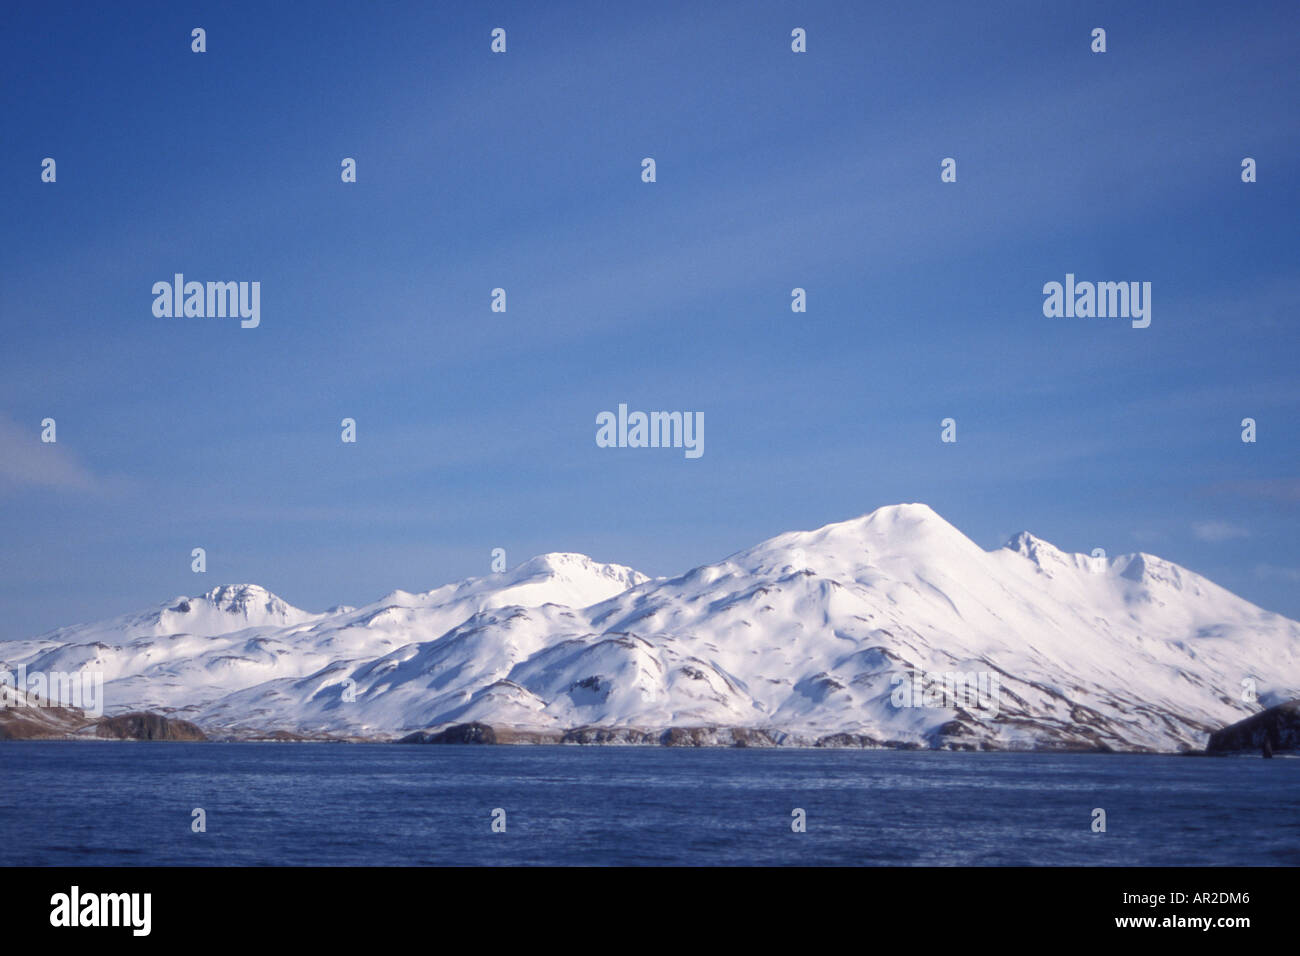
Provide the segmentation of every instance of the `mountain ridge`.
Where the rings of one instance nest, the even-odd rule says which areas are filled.
[[[256,585],[223,586],[173,604],[0,646],[0,652],[31,669],[98,669],[104,673],[106,713],[153,710],[189,719],[211,734],[250,736],[279,731],[392,739],[475,723],[524,734],[644,741],[671,731],[721,741],[741,738],[791,744],[1009,749],[1197,750],[1211,731],[1249,716],[1263,703],[1300,695],[1300,625],[1249,603],[1188,569],[1145,553],[1104,558],[1066,552],[1024,531],[986,552],[925,504],[891,505],[810,531],[789,531],[674,577],[653,579],[626,567],[563,551],[536,556],[512,569],[416,593],[395,591],[363,607],[304,612]],[[945,675],[972,675],[989,700],[935,692]]]

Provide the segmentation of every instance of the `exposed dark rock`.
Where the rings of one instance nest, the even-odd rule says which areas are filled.
[[[766,748],[780,746],[779,742],[770,732],[760,729],[751,729],[738,727],[729,729],[733,741],[732,746],[739,748]]]
[[[607,700],[613,687],[607,680],[602,680],[600,675],[591,675],[570,685],[570,694],[576,691],[582,691],[601,701]]]
[[[818,738],[813,745],[819,748],[862,748],[873,749],[883,746],[879,741],[869,735],[843,732],[828,735]]]
[[[91,723],[92,719],[87,717],[81,710],[74,708],[43,707],[0,707],[0,740],[49,739],[59,739],[71,736]]]
[[[662,746],[679,746],[698,747],[711,745],[709,728],[697,727],[674,727],[663,731],[660,735],[659,741]]]
[[[1300,700],[1293,700],[1268,709],[1210,734],[1205,752],[1212,754],[1251,751],[1263,752],[1266,745],[1270,754],[1282,751],[1300,751]]]
[[[91,737],[126,740],[204,741],[208,739],[199,727],[188,721],[143,712],[97,718],[76,707],[50,707],[29,694],[29,706],[0,708],[0,740],[47,739],[73,739]]]
[[[655,735],[632,728],[618,728],[594,726],[582,726],[566,731],[561,738],[561,743],[586,745],[595,744],[651,744],[656,743]]]
[[[397,743],[438,744],[494,744],[498,743],[496,733],[490,725],[477,722],[457,724],[435,733],[415,732],[400,739]]]
[[[208,738],[198,726],[188,721],[172,718],[149,712],[138,712],[100,719],[96,722],[94,733],[96,737],[132,740],[204,741]]]

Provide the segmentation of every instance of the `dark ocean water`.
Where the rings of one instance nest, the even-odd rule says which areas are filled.
[[[1192,758],[1154,756],[932,753],[861,751],[289,744],[0,742],[0,865],[496,865],[569,864],[1286,865],[1300,864],[1300,759]],[[206,810],[207,832],[191,832],[192,809]],[[806,810],[807,832],[791,832],[792,809]],[[1092,810],[1106,810],[1107,832],[1091,832]],[[506,811],[506,833],[493,833],[493,809]]]

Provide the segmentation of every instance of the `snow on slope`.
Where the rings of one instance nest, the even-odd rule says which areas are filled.
[[[1077,747],[1174,750],[1202,746],[1209,732],[1260,709],[1242,699],[1242,680],[1255,679],[1263,702],[1300,695],[1300,625],[1250,604],[1186,569],[1143,553],[1103,560],[1064,552],[1024,532],[991,553],[981,549],[925,505],[909,503],[807,532],[790,532],[673,579],[652,581],[634,571],[571,554],[542,555],[512,570],[418,594],[395,592],[367,607],[309,615],[252,586],[218,590],[134,617],[59,631],[5,649],[10,666],[104,670],[108,712],[172,707],[211,731],[245,733],[275,729],[388,736],[475,720],[501,727],[558,732],[589,726],[656,731],[669,727],[754,728],[787,743],[994,748]],[[932,701],[937,706],[901,706],[898,694],[916,672],[979,674],[990,699]]]
[[[246,689],[282,679],[301,678],[343,660],[375,659],[413,642],[434,640],[479,611],[520,602],[589,604],[646,580],[645,576],[622,566],[601,564],[581,555],[551,554],[536,557],[509,572],[470,579],[418,595],[398,590],[363,608],[340,607],[321,615],[301,611],[254,584],[219,587],[198,598],[177,598],[142,613],[125,615],[100,623],[59,629],[31,640],[0,643],[0,657],[12,671],[21,663],[30,672],[90,670],[104,674],[106,709],[109,714],[141,709],[197,711],[198,706]]]

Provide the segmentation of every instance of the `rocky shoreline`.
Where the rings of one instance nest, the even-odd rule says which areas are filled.
[[[1300,700],[1292,700],[1270,708],[1211,734],[1206,750],[1208,755],[1223,755],[1248,752],[1258,752],[1268,756],[1284,752],[1300,752]]]
[[[137,712],[108,717],[93,717],[73,707],[25,707],[0,710],[0,741],[15,740],[86,740],[182,741],[191,742],[206,741],[210,738],[195,723],[148,712]]]
[[[452,725],[435,731],[414,732],[394,741],[403,744],[467,745],[524,745],[528,744],[746,748],[794,748],[993,752],[1013,750],[990,740],[974,740],[956,735],[937,735],[928,745],[915,741],[881,740],[868,735],[842,732],[817,736],[757,728],[722,726],[672,727],[657,730],[625,727],[584,726],[562,731],[532,731],[496,727],[479,722]],[[1116,752],[1103,743],[1033,748],[1033,752]]]
[[[1255,753],[1300,755],[1300,699],[1275,706],[1210,734],[1204,750],[1164,751],[1114,748],[1099,740],[1084,735],[1030,748],[1006,747],[995,739],[979,738],[960,732],[939,732],[925,742],[877,739],[865,734],[841,732],[817,736],[768,729],[726,726],[702,726],[649,729],[631,727],[583,726],[561,731],[531,730],[497,726],[475,721],[393,737],[371,737],[255,729],[212,736],[190,721],[147,711],[95,718],[75,708],[53,707],[0,709],[0,740],[102,740],[216,742],[361,742],[430,745],[542,745],[753,748],[790,748],[983,752],[1089,753],[1163,753],[1187,756],[1222,756]]]

